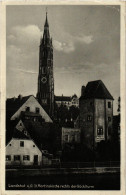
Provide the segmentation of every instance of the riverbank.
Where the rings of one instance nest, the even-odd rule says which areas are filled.
[[[49,168],[33,169],[6,169],[6,173],[7,177],[9,175],[13,175],[13,177],[18,175],[23,176],[31,176],[48,175],[62,175],[77,174],[81,175],[82,174],[103,174],[114,173],[118,173],[120,172],[120,168],[118,167],[96,167],[94,168]]]
[[[17,169],[9,170],[11,169],[6,170],[6,189],[9,190],[120,190],[120,169],[116,167],[107,168],[105,167],[99,167],[95,168],[81,168],[77,169],[73,168],[67,169],[62,168],[62,169],[51,168],[46,169],[42,169],[16,170]]]

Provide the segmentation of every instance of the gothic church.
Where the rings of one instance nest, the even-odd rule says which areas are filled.
[[[53,51],[52,38],[50,37],[48,20],[47,17],[47,11],[46,13],[46,18],[44,28],[43,38],[40,40],[39,55],[39,68],[38,83],[38,87],[37,98],[39,102],[45,110],[50,116],[52,118],[53,118],[54,112],[54,86],[53,69]]]

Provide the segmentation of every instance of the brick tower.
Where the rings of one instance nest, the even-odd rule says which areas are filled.
[[[44,27],[43,38],[42,37],[40,41],[39,54],[39,68],[38,83],[38,87],[37,98],[39,102],[52,119],[53,118],[54,112],[54,86],[53,69],[53,51],[52,38],[50,37],[48,20],[47,15],[47,11],[46,14],[46,18]]]

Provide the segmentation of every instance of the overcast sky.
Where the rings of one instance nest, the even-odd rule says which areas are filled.
[[[102,80],[114,98],[114,113],[116,113],[117,107],[117,99],[120,94],[120,6],[91,6],[83,5],[79,6],[75,5],[54,6],[48,5],[48,20],[50,33],[53,39],[54,53],[54,75],[55,95],[72,95],[75,93],[80,97],[81,86],[86,85],[88,81],[98,80]],[[16,6],[7,6],[7,10],[6,12],[7,16],[6,20],[7,30],[7,97],[16,97],[20,94],[24,95],[36,95],[37,91],[37,86],[39,63],[39,48],[40,38],[43,33],[45,18],[46,6],[38,6],[32,5]]]

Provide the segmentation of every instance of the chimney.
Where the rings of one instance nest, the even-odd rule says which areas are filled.
[[[17,100],[16,99],[16,97],[13,97],[13,101]]]
[[[87,87],[83,86],[81,88],[81,96],[84,96],[85,90],[85,88]]]
[[[18,99],[21,100],[23,96],[20,94],[19,93]]]

